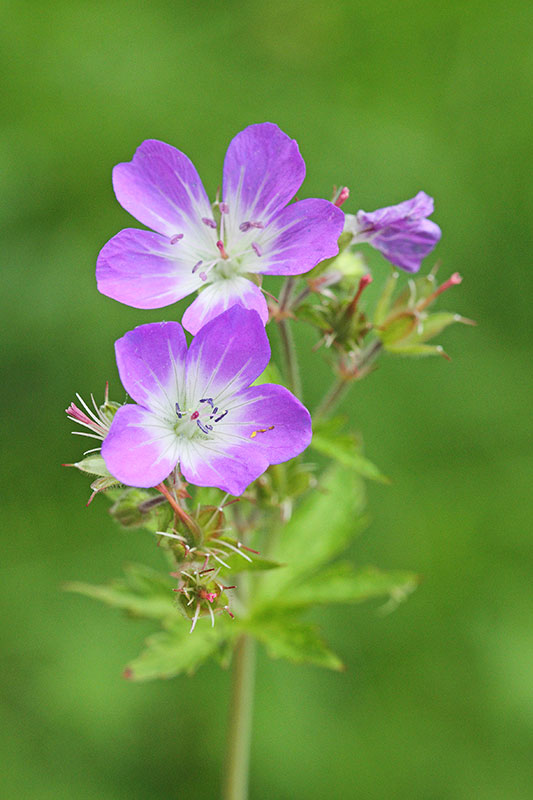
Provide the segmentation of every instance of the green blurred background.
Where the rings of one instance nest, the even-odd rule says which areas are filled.
[[[532,796],[533,646],[531,575],[531,341],[531,116],[533,7],[524,0],[430,3],[426,0],[218,2],[96,1],[4,2],[0,29],[4,103],[1,134],[4,385],[2,413],[4,444],[2,607],[2,798],[103,800],[217,797],[224,745],[229,676],[212,664],[192,678],[132,686],[120,674],[154,626],[133,621],[84,598],[61,592],[62,581],[76,579],[100,582],[118,574],[127,559],[160,564],[148,533],[117,531],[100,497],[86,510],[87,481],[58,466],[81,452],[63,412],[75,393],[102,395],[106,377],[120,398],[112,341],[137,323],[181,316],[183,306],[149,313],[126,308],[96,293],[93,268],[98,250],[120,228],[135,224],[114,200],[110,168],[129,157],[144,138],[159,138],[181,148],[194,160],[211,195],[216,190],[227,143],[246,124],[270,119],[298,141],[309,170],[302,196],[329,196],[333,183],[351,186],[347,212],[400,202],[422,189],[435,196],[444,276],[460,270],[465,282],[441,305],[478,320],[478,328],[454,328],[441,339],[453,362],[383,359],[377,372],[356,388],[343,408],[365,436],[367,454],[394,480],[391,488],[369,487],[373,523],[353,550],[358,563],[418,570],[425,578],[421,587],[398,611],[384,618],[373,607],[343,608],[317,616],[349,668],[341,675],[259,659],[251,800],[341,798],[447,800],[525,800]],[[317,402],[329,374],[320,357],[311,361],[312,334],[302,329],[298,341],[310,370],[304,377],[306,401]],[[372,258],[376,290],[388,270],[378,256]]]

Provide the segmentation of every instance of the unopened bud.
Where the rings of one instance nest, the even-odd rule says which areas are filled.
[[[342,206],[343,203],[349,198],[350,192],[348,187],[342,187],[334,201],[334,205],[338,207]]]

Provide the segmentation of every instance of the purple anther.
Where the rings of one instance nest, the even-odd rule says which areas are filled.
[[[259,246],[256,242],[252,242],[252,248],[258,257],[260,257],[262,256],[262,252]]]
[[[252,226],[251,222],[245,221],[247,222],[244,222],[239,225],[239,229],[241,232],[245,232],[249,231]]]
[[[203,281],[205,282],[207,279],[207,274],[204,272],[200,272],[199,274],[199,278]]]
[[[170,244],[174,245],[175,244],[177,243],[183,238],[183,234],[180,233],[180,234],[173,235],[170,239]]]
[[[202,259],[201,261],[200,259],[194,266],[192,270],[193,275],[203,263]]]
[[[207,218],[203,217],[205,218],[202,218],[202,222],[209,227],[213,229],[217,229],[217,225],[214,219]]]
[[[223,202],[222,201],[219,205],[220,212],[223,214],[225,214],[229,213],[229,207],[227,203]]]
[[[202,423],[200,419],[196,419],[197,425],[200,429],[200,430],[206,434],[213,430],[213,426],[207,424],[205,425]]]
[[[213,410],[210,416],[210,419],[212,419],[218,411],[218,407],[213,407]]]
[[[217,423],[221,420],[227,415],[228,411],[227,409],[224,413],[217,418],[215,419],[215,423]]]
[[[207,402],[213,409],[214,403],[213,398],[204,398],[199,400],[200,403],[204,403]]]
[[[176,413],[179,419],[181,419],[183,415],[183,412],[182,414],[178,401],[177,403],[176,401],[175,406]]]

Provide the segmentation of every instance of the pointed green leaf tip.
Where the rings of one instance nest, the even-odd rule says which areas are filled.
[[[101,601],[111,606],[121,609],[132,616],[153,619],[164,619],[178,614],[172,589],[174,585],[171,579],[148,567],[140,564],[131,564],[124,567],[125,577],[114,580],[105,585],[95,585],[79,582],[73,582],[65,585],[65,590],[78,593]]]
[[[246,630],[264,644],[268,653],[271,658],[284,658],[295,663],[308,663],[338,671],[344,669],[343,663],[328,647],[320,635],[316,627],[307,623],[303,623],[296,619],[291,614],[275,613],[271,612],[256,616],[244,623]]]
[[[384,598],[396,604],[406,599],[417,587],[419,580],[414,573],[403,571],[385,571],[369,566],[357,570],[351,563],[341,562],[311,577],[296,587],[291,593],[287,593],[280,602],[287,607],[301,608],[319,604],[350,603],[359,603],[375,598]]]

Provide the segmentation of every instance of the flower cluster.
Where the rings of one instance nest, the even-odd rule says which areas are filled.
[[[239,541],[239,512],[234,513],[235,528],[225,526],[223,502],[213,506],[189,492],[190,486],[218,489],[237,498],[244,495],[258,513],[277,507],[284,522],[290,517],[293,499],[316,484],[309,465],[277,468],[302,453],[312,441],[311,416],[300,400],[288,321],[295,318],[312,324],[333,359],[333,369],[342,385],[333,386],[318,412],[329,411],[347,383],[368,373],[379,351],[416,355],[442,351],[425,343],[454,321],[469,321],[451,313],[429,313],[429,307],[445,289],[461,280],[457,273],[437,289],[434,272],[413,280],[397,295],[397,271],[386,282],[373,314],[363,309],[373,279],[359,246],[369,244],[406,273],[416,273],[441,237],[440,227],[430,219],[434,200],[423,192],[397,205],[352,215],[340,210],[351,194],[346,186],[335,192],[331,201],[318,198],[294,200],[305,176],[305,165],[296,143],[271,122],[249,126],[232,139],[224,159],[222,193],[211,203],[193,164],[184,153],[158,140],[143,141],[130,162],[118,164],[113,171],[113,188],[121,206],[149,230],[125,228],[102,247],[96,266],[97,289],[104,295],[135,308],[156,310],[196,294],[180,320],[143,324],[124,334],[115,344],[118,373],[131,402],[120,405],[109,400],[107,386],[103,405],[90,407],[80,397],[67,408],[67,415],[85,430],[75,432],[101,442],[73,466],[94,476],[93,493],[110,489],[113,516],[123,527],[144,527],[156,534],[162,549],[170,553],[178,608],[190,619],[192,631],[200,617],[230,612],[224,577],[235,570],[234,557],[250,562],[252,552]],[[272,355],[265,326],[271,318],[277,322],[286,363],[287,389],[280,375],[271,369],[269,382],[263,376]],[[264,277],[285,276],[279,300],[261,287]],[[322,451],[331,454],[337,446],[322,442]],[[268,569],[273,563],[265,559],[255,568]]]

